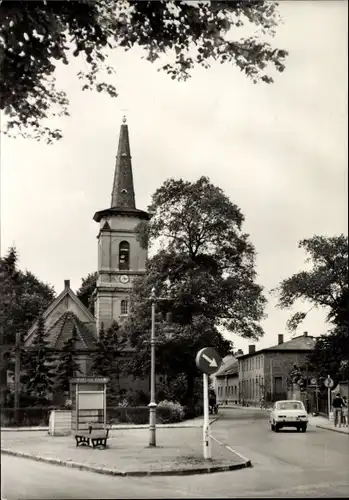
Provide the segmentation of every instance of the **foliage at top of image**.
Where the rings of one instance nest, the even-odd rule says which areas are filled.
[[[276,2],[242,0],[203,2],[175,1],[113,1],[109,0],[21,1],[4,1],[0,2],[0,108],[7,117],[5,133],[13,136],[20,135],[51,143],[62,137],[62,132],[49,126],[46,119],[55,116],[69,115],[69,101],[66,93],[56,86],[55,71],[57,63],[69,64],[75,57],[81,57],[86,68],[86,72],[79,72],[77,76],[82,82],[82,90],[106,91],[111,97],[117,97],[117,88],[105,81],[115,70],[107,64],[108,53],[119,47],[127,50],[140,46],[147,61],[158,63],[158,69],[164,71],[173,79],[184,80],[190,77],[193,68],[198,65],[208,68],[213,60],[237,66],[244,74],[255,82],[272,83],[271,68],[281,73],[284,69],[287,51],[270,46],[264,35],[273,36],[275,28],[280,22]],[[246,25],[253,26],[254,32],[252,36],[240,37],[240,29]],[[161,55],[170,56],[161,62]]]

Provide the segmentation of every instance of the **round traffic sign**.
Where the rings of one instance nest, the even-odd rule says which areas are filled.
[[[315,378],[311,378],[310,383],[312,385],[316,385],[317,383],[317,379]]]
[[[216,372],[219,368],[221,366],[222,360],[220,356],[214,348],[210,347],[202,348],[197,354],[196,359],[196,364],[199,369],[203,372],[207,374],[212,374]]]
[[[328,378],[324,380],[324,385],[328,388],[332,388],[334,384],[333,380],[330,378]]]

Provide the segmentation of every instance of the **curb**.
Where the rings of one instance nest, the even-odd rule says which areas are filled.
[[[344,432],[338,429],[334,428],[326,427],[321,425],[315,424],[315,427],[330,431],[336,432],[341,434],[345,434],[349,436],[349,432]]]
[[[46,463],[92,472],[105,475],[118,476],[126,477],[127,476],[141,477],[150,476],[164,476],[187,475],[191,475],[212,473],[229,471],[242,469],[253,466],[249,460],[234,464],[222,466],[206,466],[193,469],[181,469],[165,471],[123,471],[115,469],[100,468],[79,463],[73,461],[69,462],[61,460],[48,458],[21,452],[14,451],[7,449],[1,449],[1,453],[4,454]],[[239,456],[235,451],[232,452]]]
[[[1,432],[13,432],[49,431],[49,427],[4,427],[6,428],[0,427]],[[186,428],[201,428],[203,425],[203,421],[195,423],[187,424],[157,424],[156,427],[159,428],[177,428],[181,429]],[[124,430],[145,429],[149,429],[149,424],[131,425],[125,425],[119,424],[121,425],[113,425],[109,428],[112,430]],[[209,421],[209,425],[215,422],[219,417],[218,416]]]

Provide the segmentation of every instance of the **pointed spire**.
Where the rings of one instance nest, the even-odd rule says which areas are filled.
[[[111,199],[111,208],[118,207],[131,208],[135,208],[135,199],[132,168],[128,130],[128,126],[126,122],[126,117],[124,116],[121,123],[118,148],[115,168],[113,188]]]

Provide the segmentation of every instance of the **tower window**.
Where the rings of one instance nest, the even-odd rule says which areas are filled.
[[[128,301],[126,300],[122,300],[121,303],[121,315],[128,315]]]
[[[119,269],[122,270],[129,270],[130,252],[130,246],[128,242],[124,241],[122,241],[119,245]]]

